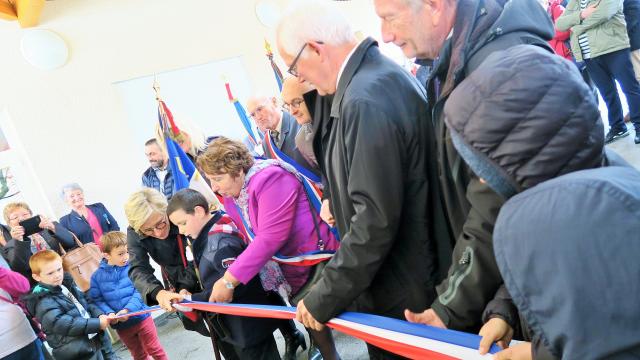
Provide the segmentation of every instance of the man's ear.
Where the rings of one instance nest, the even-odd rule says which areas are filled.
[[[309,41],[307,46],[311,49],[311,51],[322,57],[326,52],[325,44],[321,42],[315,41]]]
[[[433,26],[438,26],[443,19],[445,11],[445,7],[450,6],[448,3],[449,0],[422,0],[424,7],[426,7],[431,18]]]

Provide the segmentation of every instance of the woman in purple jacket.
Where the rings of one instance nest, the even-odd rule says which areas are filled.
[[[329,226],[322,221],[312,208],[298,174],[290,165],[274,160],[254,160],[249,151],[242,143],[221,137],[213,141],[205,152],[198,159],[198,166],[203,170],[210,181],[213,190],[223,196],[226,211],[246,234],[251,241],[246,250],[231,264],[222,278],[214,284],[210,301],[227,302],[232,300],[234,287],[240,283],[245,284],[259,273],[265,290],[279,290],[286,289],[290,296],[296,295],[309,279],[311,266],[277,265],[272,261],[272,256],[291,257],[298,256],[319,250],[336,250],[339,244],[331,232]],[[339,358],[329,330],[325,328],[322,332],[310,332],[324,359],[334,359]],[[320,358],[313,346],[310,350],[310,358]]]

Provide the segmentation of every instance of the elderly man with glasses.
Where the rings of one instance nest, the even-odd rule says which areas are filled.
[[[297,164],[313,172],[317,172],[296,147],[295,138],[300,128],[300,126],[289,112],[281,110],[278,106],[278,102],[276,98],[258,94],[254,94],[247,102],[247,110],[260,130],[264,133],[263,146],[265,157],[270,158],[274,158],[267,144],[267,139],[283,153]]]
[[[326,266],[321,278],[297,306],[297,318],[306,326],[320,331],[324,323],[347,309],[352,309],[402,319],[404,309],[416,309],[434,300],[437,265],[427,213],[431,190],[426,164],[433,159],[433,130],[430,122],[426,120],[427,104],[423,88],[409,73],[380,53],[376,41],[370,38],[358,41],[347,19],[330,2],[318,2],[299,4],[284,14],[276,32],[279,53],[293,75],[315,86],[320,96],[333,95],[330,112],[313,118],[319,122],[314,140],[317,158],[328,187],[331,207],[341,238],[340,248]],[[394,354],[369,346],[369,354],[372,359],[394,358]]]
[[[309,84],[305,82],[300,82],[295,76],[284,79],[281,94],[283,104],[282,106],[283,110],[290,113],[295,119],[300,126],[295,138],[295,143],[298,150],[310,165],[317,169],[317,162],[313,150],[313,135],[314,133],[312,121],[313,120],[305,101],[304,95],[311,92],[316,93],[314,88]]]

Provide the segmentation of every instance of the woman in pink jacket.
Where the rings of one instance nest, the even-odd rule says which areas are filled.
[[[291,297],[296,295],[309,279],[311,266],[278,265],[271,260],[275,255],[283,258],[299,256],[316,251],[335,251],[340,245],[331,232],[329,226],[320,219],[313,209],[296,170],[284,163],[274,160],[255,160],[243,143],[220,137],[213,141],[205,152],[198,159],[198,164],[211,182],[212,189],[224,197],[225,210],[251,241],[246,249],[228,268],[225,274],[214,286],[210,300],[226,302],[233,298],[233,288],[240,283],[246,283],[255,276],[259,275],[265,290],[281,291],[285,288]],[[329,329],[322,332],[310,332],[325,360],[338,358]],[[317,350],[310,349],[310,358],[318,357]]]

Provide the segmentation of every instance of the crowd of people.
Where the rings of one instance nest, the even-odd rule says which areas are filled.
[[[616,85],[617,80],[627,100],[636,145],[640,143],[640,0],[483,0],[373,0],[381,21],[383,41],[394,44],[421,66],[415,77],[381,53],[373,38],[358,39],[346,18],[330,3],[313,1],[291,5],[277,27],[277,49],[291,76],[284,81],[280,100],[258,93],[247,100],[247,111],[263,135],[260,150],[223,136],[207,137],[190,127],[173,138],[202,173],[222,204],[211,204],[203,194],[193,189],[176,189],[163,137],[153,138],[144,144],[150,166],[142,175],[143,188],[130,196],[124,206],[128,226],[125,234],[103,203],[85,204],[83,189],[77,184],[64,185],[61,195],[72,210],[57,222],[39,215],[38,231],[28,236],[23,223],[34,216],[27,203],[10,203],[3,210],[6,225],[1,227],[0,306],[12,319],[0,336],[13,339],[0,353],[3,359],[41,359],[48,355],[43,343],[45,337],[55,359],[115,359],[105,328],[114,328],[135,359],[167,359],[150,315],[126,315],[156,304],[178,314],[185,328],[211,338],[213,348],[227,359],[295,359],[300,348],[308,350],[309,360],[350,358],[337,347],[325,323],[345,311],[358,311],[481,335],[478,352],[485,355],[494,341],[502,348],[496,359],[640,359],[639,267],[634,258],[640,248],[640,173],[604,145],[629,135]],[[297,306],[296,317],[310,335],[310,346],[292,321],[195,312],[178,305],[185,300]],[[61,255],[81,244],[96,243],[105,255],[85,294],[63,270]],[[326,261],[310,266],[290,260],[318,253],[329,254]],[[400,356],[367,344],[370,359],[394,359]],[[596,94],[601,94],[609,111],[606,136]],[[285,353],[279,354],[273,334],[277,329],[285,338]],[[312,177],[321,197],[315,207],[307,179]],[[151,260],[160,266],[162,277],[157,278]]]

